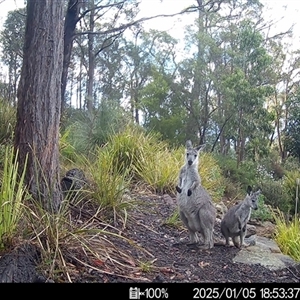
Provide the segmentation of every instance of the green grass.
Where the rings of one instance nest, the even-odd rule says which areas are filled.
[[[274,217],[276,224],[275,240],[283,253],[292,257],[295,261],[300,261],[300,222],[298,218],[294,218],[293,221],[287,221],[285,218],[283,213],[279,211],[276,212],[278,213],[274,213]]]
[[[123,223],[125,227],[127,216],[127,210],[133,203],[125,196],[128,193],[130,185],[130,178],[128,170],[120,170],[119,165],[115,163],[114,156],[109,149],[99,147],[95,154],[95,158],[92,160],[86,160],[86,169],[90,177],[91,184],[90,189],[90,196],[93,202],[99,206],[99,211],[104,210],[107,217],[109,216],[112,211],[115,224],[117,220],[117,216],[120,216],[121,211],[123,215]]]
[[[164,223],[166,225],[174,227],[178,227],[182,226],[182,221],[180,219],[179,213],[178,209],[176,209],[169,218],[166,219]]]
[[[7,243],[9,243],[13,236],[15,232],[21,216],[22,212],[22,202],[26,195],[26,191],[24,185],[24,179],[26,168],[24,168],[22,174],[18,177],[18,150],[15,154],[13,147],[6,147],[4,159],[4,165],[1,182],[0,183],[0,248],[5,247]],[[26,161],[25,164],[26,167]]]

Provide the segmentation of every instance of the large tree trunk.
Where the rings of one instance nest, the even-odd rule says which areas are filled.
[[[19,150],[20,169],[24,167],[26,155],[28,154],[28,162],[25,180],[31,193],[35,199],[40,201],[45,208],[52,211],[57,211],[62,198],[59,176],[59,126],[61,110],[61,78],[63,63],[63,13],[64,1],[42,0],[28,0],[23,62],[18,92],[17,122],[15,130],[15,145]]]

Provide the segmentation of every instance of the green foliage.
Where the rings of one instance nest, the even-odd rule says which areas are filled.
[[[162,142],[158,142],[154,144],[147,144],[143,149],[143,156],[140,158],[138,167],[135,170],[139,178],[143,180],[146,183],[152,188],[154,192],[161,194],[166,193],[174,193],[174,189],[177,183],[178,173],[182,163],[181,161],[177,159],[176,154],[178,150],[171,150],[166,143]]]
[[[199,173],[201,177],[202,184],[212,197],[213,201],[218,202],[222,199],[225,189],[225,181],[222,172],[221,168],[219,166],[217,161],[211,153],[201,152],[199,160]]]
[[[265,180],[260,182],[260,186],[263,194],[265,203],[273,208],[277,208],[286,213],[290,212],[291,205],[290,201],[289,196],[286,192],[283,186],[282,180],[274,181],[276,180],[268,179],[270,180]]]
[[[70,127],[66,129],[60,136],[59,142],[60,154],[63,161],[68,161],[75,162],[78,156],[77,157],[76,149],[70,144],[69,137],[71,129]]]
[[[174,227],[178,227],[182,226],[182,221],[180,219],[179,212],[177,208],[172,214],[172,215],[165,220],[164,224],[170,226]]]
[[[26,195],[26,192],[24,186],[24,179],[26,168],[24,168],[22,173],[20,177],[18,175],[18,150],[15,154],[13,147],[6,147],[5,154],[4,163],[4,167],[2,176],[0,184],[0,248],[4,247],[10,240],[15,232],[17,226],[19,222],[22,211],[22,201]]]
[[[0,99],[0,144],[5,144],[12,143],[13,134],[16,122],[16,109],[6,101]]]
[[[289,171],[285,172],[285,176],[283,178],[283,186],[284,190],[288,197],[288,202],[287,204],[290,212],[291,209],[291,213],[294,213],[295,207],[296,190],[297,186],[297,180],[300,180],[300,172],[297,170],[293,170],[295,171]]]
[[[3,29],[0,33],[1,53],[1,60],[5,63],[8,68],[9,77],[8,75],[9,83],[3,88],[3,84],[0,84],[0,97],[4,98],[11,103],[16,103],[17,82],[18,84],[23,59],[22,55],[23,53],[23,49],[25,30],[26,8],[22,8],[20,9],[8,12],[7,17],[3,25]]]
[[[300,261],[300,223],[298,218],[294,218],[293,222],[286,221],[283,213],[279,211],[276,212],[278,213],[274,213],[274,218],[276,223],[275,240],[283,253],[292,257],[295,261]]]
[[[300,111],[299,102],[300,92],[298,92],[298,96],[295,102],[290,108],[288,122],[284,132],[284,143],[286,150],[290,152],[294,157],[298,158],[299,163],[300,161],[300,141],[299,137],[300,125]]]
[[[121,131],[117,133],[110,135],[106,146],[108,150],[111,154],[114,165],[121,171],[125,172],[130,170],[132,176],[134,176],[134,168],[139,169],[139,166],[144,158],[144,150],[147,145],[155,144],[157,143],[156,136],[152,133],[146,134],[144,130],[138,126],[128,125]]]
[[[236,160],[229,157],[220,156],[216,156],[219,165],[221,170],[222,175],[226,178],[229,186],[231,183],[236,186],[243,191],[246,191],[248,185],[255,185],[256,181],[256,165],[251,162],[245,161],[238,166]],[[238,189],[236,193],[239,193]]]
[[[252,210],[251,217],[252,218],[254,218],[264,222],[265,221],[271,221],[273,220],[273,216],[271,208],[267,205],[265,204],[264,195],[261,194],[259,197],[258,202],[258,210]]]
[[[65,131],[61,134],[64,136],[64,132],[68,131],[66,138],[66,141],[79,153],[87,154],[94,151],[98,147],[106,144],[110,135],[116,134],[124,129],[131,121],[122,108],[103,104],[103,105],[92,113],[87,111],[71,110],[69,112],[69,116],[64,116],[64,125]]]

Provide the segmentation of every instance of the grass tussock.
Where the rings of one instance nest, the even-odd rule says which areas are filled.
[[[140,264],[132,257],[130,249],[135,248],[149,258],[149,253],[137,245],[132,241],[121,235],[119,230],[113,226],[101,221],[94,215],[90,215],[86,218],[77,218],[72,217],[72,212],[66,200],[63,202],[59,211],[55,214],[50,213],[42,208],[39,203],[35,203],[30,201],[26,208],[26,218],[23,223],[27,228],[25,238],[38,245],[42,258],[42,262],[40,266],[40,270],[46,278],[59,282],[73,282],[81,278],[78,270],[87,268],[93,272],[110,275],[115,275],[126,278],[135,279],[139,279],[141,268]],[[121,248],[117,246],[121,244],[126,245]]]
[[[284,215],[281,211],[277,210],[274,214],[274,218],[276,225],[275,240],[278,244],[280,248],[283,253],[290,256],[297,261],[300,261],[300,223],[299,219],[295,217],[292,221],[287,221]]]
[[[15,232],[21,216],[23,211],[22,200],[26,197],[27,193],[24,184],[24,179],[26,168],[23,169],[21,176],[18,176],[18,150],[15,154],[13,148],[8,146],[5,151],[3,172],[0,180],[0,248],[6,247],[5,245],[9,244]]]

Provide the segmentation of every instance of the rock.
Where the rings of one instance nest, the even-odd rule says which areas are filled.
[[[288,267],[296,264],[296,262],[290,257],[286,255],[282,254],[276,242],[270,239],[264,237],[256,236],[256,245],[247,247],[240,250],[233,260],[233,262],[243,263],[248,264],[259,264],[271,270],[276,270]]]
[[[215,207],[217,211],[217,216],[222,219],[227,211],[228,211],[228,209],[224,203],[222,202],[218,203],[217,204],[216,202]]]
[[[70,191],[72,191],[73,197],[77,191],[82,189],[87,183],[87,181],[84,173],[82,170],[75,168],[70,170],[69,170],[63,178],[62,177],[61,183],[62,191],[66,194]]]
[[[272,238],[274,236],[276,229],[276,225],[269,221],[266,221],[256,226],[256,230],[258,235],[261,236],[269,238]]]
[[[256,226],[247,224],[247,232],[245,237],[248,238],[251,236],[256,234],[257,233]]]

